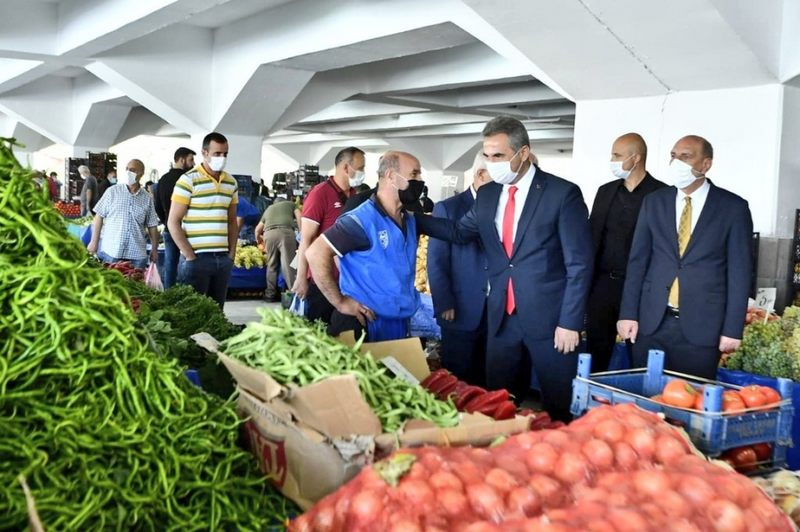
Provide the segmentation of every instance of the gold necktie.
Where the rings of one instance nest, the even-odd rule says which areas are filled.
[[[687,195],[680,219],[678,230],[678,241],[679,257],[682,257],[688,245],[691,235],[691,225],[692,215],[691,198]],[[671,286],[668,299],[669,305],[674,308],[679,308],[679,284],[677,276]]]

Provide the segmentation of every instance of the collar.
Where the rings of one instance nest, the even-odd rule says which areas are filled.
[[[328,182],[334,189],[338,194],[347,198],[353,195],[354,191],[354,187],[350,187],[347,191],[342,190],[338,185],[333,177],[329,177],[327,180]]]
[[[517,183],[513,184],[509,184],[503,185],[504,191],[508,191],[511,186],[517,187],[517,192],[526,195],[531,186],[533,180],[536,172],[536,165],[531,164],[529,169]]]
[[[139,185],[139,187],[137,191],[132,193],[128,185],[123,185],[125,188],[129,195],[134,196],[134,197],[139,195],[144,189],[143,185]]]
[[[222,183],[224,181],[228,178],[228,174],[224,170],[220,172],[219,178],[217,178],[208,173],[202,163],[199,163],[194,170],[198,171],[201,175],[210,179],[218,183]]]
[[[391,218],[389,214],[385,210],[381,204],[377,197],[377,193],[375,192],[370,196],[369,201],[373,202],[376,209],[382,216]],[[401,204],[401,214],[404,219],[407,212],[406,208]]]
[[[678,191],[677,198],[682,201],[687,196],[692,198],[694,200],[701,200],[706,198],[710,189],[710,183],[707,177],[705,177],[703,185],[696,190],[690,194],[686,194],[680,189],[676,190]]]
[[[477,191],[472,184],[469,187],[469,191],[470,191],[472,196],[474,200],[477,198]]]

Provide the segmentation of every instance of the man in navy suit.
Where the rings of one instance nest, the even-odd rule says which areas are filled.
[[[692,135],[680,139],[672,150],[669,171],[672,186],[653,191],[644,200],[634,235],[623,294],[618,331],[622,338],[635,342],[633,357],[634,367],[646,366],[648,349],[656,348],[666,352],[666,369],[714,380],[721,352],[734,351],[741,343],[751,277],[752,218],[746,200],[711,183],[706,174],[712,166],[713,148],[706,139]]]
[[[436,238],[459,242],[468,242],[479,239],[487,256],[490,287],[487,304],[488,336],[486,373],[488,389],[507,388],[521,401],[529,387],[531,364],[542,389],[543,406],[557,419],[570,419],[571,383],[576,373],[577,359],[574,352],[579,341],[591,279],[593,256],[587,209],[579,189],[576,185],[539,169],[530,162],[530,142],[525,126],[514,117],[497,117],[485,125],[483,148],[489,174],[494,182],[481,187],[472,210],[458,222],[416,215],[420,231]]]
[[[463,245],[453,244],[432,238],[428,245],[428,278],[432,295],[435,315],[442,330],[441,357],[443,366],[461,379],[475,385],[483,385],[485,380],[486,317],[485,312],[488,287],[488,270],[486,258],[478,242]],[[476,155],[473,167],[473,181],[468,190],[434,205],[433,216],[458,221],[471,210],[480,187],[490,181],[481,149]]]

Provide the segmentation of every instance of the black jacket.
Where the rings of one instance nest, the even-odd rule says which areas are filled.
[[[154,200],[155,209],[161,224],[167,225],[169,213],[171,205],[171,198],[175,185],[179,179],[186,171],[179,168],[173,168],[161,177],[158,183]]]

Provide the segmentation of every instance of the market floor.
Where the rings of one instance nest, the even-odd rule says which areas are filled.
[[[255,299],[251,300],[238,300],[226,301],[224,308],[224,312],[226,316],[232,323],[239,324],[245,324],[254,321],[260,321],[260,317],[257,312],[257,309],[262,307],[275,308],[280,308],[280,303],[267,303],[260,299]]]

